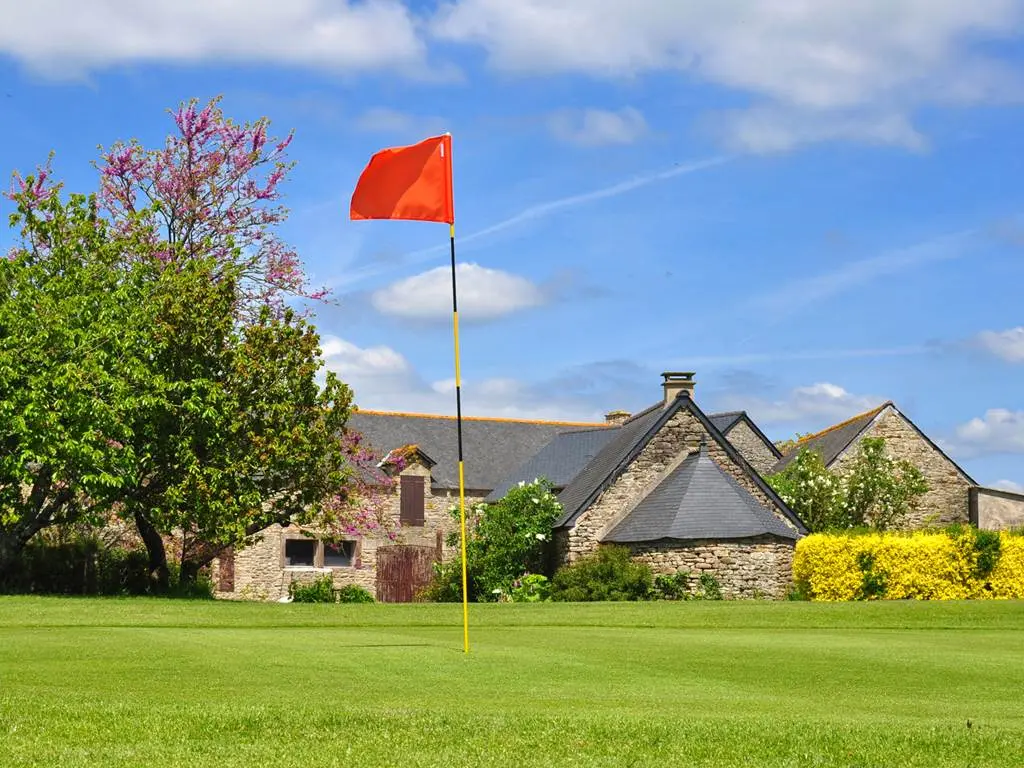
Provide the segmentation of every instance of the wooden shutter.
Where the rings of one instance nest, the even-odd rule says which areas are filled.
[[[424,508],[425,504],[424,487],[424,478],[416,476],[402,476],[400,488],[400,521],[402,525],[419,526],[424,525]]]

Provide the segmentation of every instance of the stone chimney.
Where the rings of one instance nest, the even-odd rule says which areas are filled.
[[[612,426],[620,426],[626,422],[632,415],[630,412],[622,410],[615,410],[606,414],[605,417],[606,424]]]
[[[663,378],[664,402],[665,407],[671,405],[677,397],[684,396],[692,398],[695,386],[694,376],[694,372],[665,372],[661,374]]]

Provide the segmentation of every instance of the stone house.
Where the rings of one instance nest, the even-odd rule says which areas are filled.
[[[213,564],[212,574],[218,598],[277,600],[287,595],[290,582],[311,580],[329,573],[336,587],[357,583],[383,599],[407,600],[429,575],[433,561],[455,554],[446,547],[446,536],[459,528],[449,512],[458,502],[457,444],[454,417],[357,410],[348,422],[384,458],[401,449],[406,461],[385,510],[397,525],[395,541],[383,536],[353,537],[348,541],[332,542],[318,538],[315,532],[275,524],[261,532],[250,546],[228,553]],[[608,424],[465,417],[463,423],[467,507],[480,501],[555,438],[609,429]],[[378,576],[387,571],[387,584]],[[391,586],[398,590],[398,594],[386,593]]]
[[[745,412],[704,414],[695,401],[693,373],[665,373],[660,401],[635,415],[613,410],[602,424],[466,417],[464,435],[467,504],[498,501],[514,484],[544,477],[551,481],[564,509],[555,530],[555,565],[568,563],[606,543],[623,544],[658,573],[714,573],[727,596],[782,596],[789,583],[793,546],[806,528],[763,479],[791,462],[796,450],[784,456]],[[264,530],[255,543],[214,563],[214,577],[220,597],[278,599],[287,594],[290,582],[330,574],[336,586],[359,583],[384,600],[408,600],[429,577],[433,561],[457,555],[445,543],[458,526],[449,512],[458,501],[457,447],[453,417],[357,410],[349,422],[382,457],[400,450],[407,461],[386,504],[397,527],[397,538],[367,537],[341,542],[323,541],[305,531],[276,525]],[[819,451],[828,467],[842,471],[865,436],[885,437],[888,451],[919,466],[930,488],[908,526],[969,520],[985,528],[1024,524],[1024,495],[980,487],[892,403],[886,404],[803,439],[799,446]]]
[[[695,578],[704,572],[716,576],[725,595],[732,597],[782,597],[791,580],[791,560],[796,539],[807,531],[801,521],[766,483],[751,462],[764,459],[764,446],[756,446],[749,460],[714,423],[730,426],[745,422],[734,413],[708,417],[695,402],[693,373],[663,373],[663,400],[625,421],[610,440],[558,495],[564,512],[555,525],[556,560],[567,564],[609,542],[629,546],[636,560],[648,563],[656,573],[688,572]],[[741,435],[761,432],[743,429]]]
[[[453,417],[357,410],[348,423],[383,457],[401,449],[407,462],[399,474],[388,512],[398,524],[397,538],[363,537],[341,542],[321,540],[313,532],[275,525],[263,531],[249,547],[224,555],[213,567],[219,597],[278,600],[288,594],[288,584],[330,574],[336,587],[357,583],[384,599],[411,599],[412,593],[429,575],[432,561],[456,554],[446,547],[447,536],[458,528],[450,513],[458,498],[457,450]],[[648,530],[644,556],[660,571],[675,571],[679,562],[693,571],[735,569],[736,577],[724,577],[727,594],[778,594],[788,580],[788,564],[793,542],[801,526],[761,479],[757,468],[779,461],[779,452],[743,411],[704,416],[700,411],[699,424],[662,464],[680,469],[650,504],[638,507],[629,524],[617,531],[618,541]],[[577,494],[581,481],[609,462],[608,456],[646,445],[647,429],[671,412],[666,436],[687,416],[675,413],[684,405],[699,412],[692,400],[692,374],[665,384],[666,392],[688,394],[680,403],[664,401],[634,416],[621,410],[607,414],[604,424],[467,417],[463,423],[467,503],[499,500],[514,483],[547,477],[559,494]],[[654,531],[648,518],[653,504],[663,504],[672,488],[683,495],[676,526]],[[573,556],[587,549],[579,535],[595,522],[597,511],[587,511],[581,528],[571,535]],[[678,541],[685,532],[687,556],[665,555],[665,541]],[[561,527],[559,535],[574,529],[579,514]],[[750,562],[771,575],[750,576]],[[404,593],[392,594],[395,580],[406,582]],[[635,482],[636,466],[622,482]],[[708,472],[723,463],[725,470]],[[700,454],[701,436],[707,444]],[[689,519],[696,513],[701,525]],[[718,528],[709,522],[721,518]]]
[[[905,521],[905,528],[970,522],[981,527],[1000,528],[1024,524],[1024,495],[981,487],[910,419],[891,401],[819,432],[805,437],[770,469],[773,473],[784,469],[803,448],[814,450],[821,456],[826,467],[841,474],[850,465],[857,453],[860,442],[867,437],[884,439],[887,453],[893,458],[907,460],[921,471],[928,485],[928,490]]]

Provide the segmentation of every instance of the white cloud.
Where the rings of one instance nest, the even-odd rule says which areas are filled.
[[[980,333],[975,337],[975,344],[986,351],[1008,362],[1015,363],[1024,363],[1024,325],[1002,331],[993,331],[987,330]]]
[[[417,34],[416,21],[408,8],[396,0],[293,0],[284,3],[279,0],[177,0],[173,2],[139,2],[135,0],[33,0],[29,2],[4,1],[1,8],[4,21],[0,28],[0,50],[32,68],[55,77],[64,77],[127,62],[154,61],[190,64],[217,61],[273,63],[339,71],[390,69],[414,74],[425,70],[426,45]]]
[[[322,345],[327,369],[333,371],[354,390],[356,404],[363,409],[392,410],[453,415],[455,411],[454,379],[448,378],[430,381],[423,377],[399,351],[387,346],[362,347],[335,336],[323,336]],[[601,422],[603,411],[576,391],[565,391],[550,382],[537,385],[506,377],[464,379],[462,383],[463,414],[469,416],[480,416]]]
[[[1019,0],[763,0],[745,3],[724,3],[719,0],[516,0],[459,0],[444,7],[434,20],[433,33],[441,38],[483,46],[494,68],[523,74],[582,73],[600,77],[627,78],[650,72],[671,71],[747,94],[754,100],[750,113],[723,116],[726,142],[759,151],[786,149],[798,143],[831,139],[854,139],[919,148],[923,141],[909,121],[913,110],[921,106],[999,102],[1020,98],[1022,90],[1019,74],[985,54],[983,42],[1019,35],[1024,8]]]
[[[724,410],[747,410],[756,422],[766,424],[792,422],[802,422],[813,423],[824,427],[875,407],[884,402],[884,398],[867,395],[856,395],[833,383],[820,382],[811,385],[794,388],[781,398],[773,399],[733,392],[719,398],[719,406]]]
[[[362,348],[344,339],[328,335],[321,338],[321,347],[326,366],[344,379],[351,376],[364,377],[408,375],[411,371],[411,367],[406,359],[399,353],[387,346],[379,346]]]
[[[357,117],[355,121],[355,126],[358,130],[370,133],[380,133],[422,138],[422,134],[440,134],[445,130],[446,124],[444,119],[439,117],[415,115],[397,110],[382,107],[368,109]]]
[[[713,116],[707,123],[731,150],[758,154],[788,151],[800,145],[833,140],[849,140],[872,144],[897,146],[913,151],[924,151],[927,147],[927,139],[913,127],[907,115],[896,112],[882,113],[860,113],[856,111],[822,111],[802,112],[776,106],[760,106],[748,109],[723,112]]]
[[[568,109],[556,111],[548,117],[548,127],[554,137],[566,143],[589,147],[632,144],[647,134],[648,128],[644,116],[636,109],[628,107],[618,111],[595,109],[574,110]]]
[[[1024,484],[1018,483],[1010,480],[1002,479],[1004,480],[999,480],[992,484],[992,487],[1002,490],[1018,493],[1024,493]]]
[[[460,317],[469,320],[490,320],[545,303],[546,298],[542,290],[526,278],[472,263],[462,263],[457,266],[458,292]],[[382,313],[408,319],[433,321],[450,318],[452,308],[450,267],[438,267],[394,283],[373,293],[371,299],[373,306]]]
[[[962,456],[971,456],[1004,453],[1024,453],[1024,411],[1012,411],[1008,409],[997,408],[987,410],[983,417],[976,417],[956,428],[954,438],[946,442],[950,450]]]

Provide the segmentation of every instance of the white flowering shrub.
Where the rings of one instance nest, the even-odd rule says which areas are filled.
[[[501,601],[509,599],[513,591],[526,575],[547,573],[551,552],[552,526],[562,510],[553,492],[551,483],[545,479],[537,479],[530,483],[518,483],[497,503],[475,506],[467,517],[467,570],[470,599],[476,601]],[[437,567],[434,582],[424,595],[428,600],[461,600],[461,561],[456,559]],[[450,546],[458,544],[458,533],[449,539]],[[453,508],[453,517],[458,518],[458,508]]]
[[[928,487],[920,471],[906,461],[894,461],[886,456],[883,438],[865,438],[860,443],[857,454],[848,472],[841,476],[826,469],[819,454],[807,448],[801,449],[794,460],[781,472],[766,479],[781,498],[804,522],[811,532],[834,531],[866,526],[879,530],[897,527],[909,510],[913,509]]]

